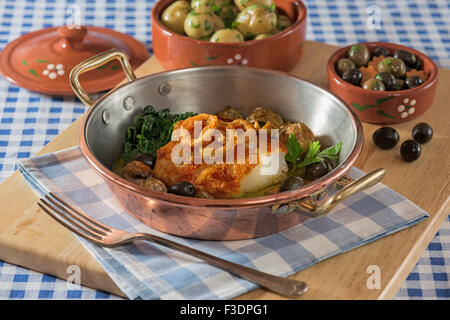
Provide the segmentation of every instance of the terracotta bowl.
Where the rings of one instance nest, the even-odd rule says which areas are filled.
[[[327,65],[328,81],[329,89],[347,103],[354,110],[361,121],[379,124],[390,124],[404,122],[414,119],[430,108],[434,99],[438,77],[438,68],[432,60],[424,54],[408,47],[396,44],[383,42],[368,42],[364,43],[371,53],[379,46],[384,46],[393,54],[395,50],[401,49],[410,51],[422,60],[424,65],[423,69],[428,75],[428,79],[421,85],[415,88],[397,91],[379,91],[367,90],[344,81],[336,72],[335,66],[339,59],[344,58],[352,45],[337,50],[329,59]]]
[[[156,57],[164,69],[168,70],[209,65],[240,65],[285,71],[292,69],[300,60],[303,52],[302,48],[306,33],[306,18],[307,14],[305,5],[299,0],[274,0],[278,9],[283,12],[294,22],[291,27],[269,38],[262,40],[231,43],[213,43],[206,41],[193,39],[182,35],[177,34],[163,26],[160,20],[161,13],[175,0],[159,0],[154,6],[151,13],[152,25],[153,48]]]

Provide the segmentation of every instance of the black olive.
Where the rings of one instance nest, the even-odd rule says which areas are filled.
[[[416,160],[420,157],[421,153],[421,147],[419,143],[417,141],[413,140],[407,140],[401,145],[400,152],[403,159],[404,160],[408,162],[411,162]]]
[[[285,191],[296,190],[304,186],[304,180],[299,177],[295,176],[288,176],[288,177],[284,179],[280,186],[280,191]]]
[[[306,179],[317,179],[325,175],[329,172],[327,163],[324,162],[326,161],[320,161],[322,162],[318,162],[310,164],[306,166],[305,175]]]
[[[379,147],[383,149],[390,149],[394,147],[398,142],[399,140],[399,136],[398,132],[394,129],[390,127],[381,127],[374,132],[372,138],[374,143]]]
[[[390,54],[389,50],[385,47],[377,47],[374,51],[374,56],[382,56],[386,57],[390,56]]]
[[[408,77],[405,82],[406,87],[410,89],[413,88],[414,88],[422,84],[423,82],[423,80],[418,76],[414,75],[409,77]]]
[[[195,196],[196,191],[194,186],[191,183],[187,182],[180,182],[180,183],[173,185],[168,188],[168,192],[171,193],[178,195],[191,197]]]
[[[375,78],[383,82],[386,88],[386,90],[391,91],[396,91],[397,89],[397,81],[395,77],[391,74],[388,72],[381,72],[377,74]]]
[[[362,73],[359,69],[355,68],[351,69],[349,69],[344,72],[342,77],[343,79],[344,80],[352,84],[356,85],[360,85],[362,78]]]
[[[133,160],[140,161],[147,165],[148,166],[153,169],[156,162],[156,158],[153,155],[142,153],[133,158]]]
[[[412,135],[414,139],[415,140],[421,144],[424,144],[428,142],[432,139],[433,134],[433,130],[431,126],[426,123],[422,122],[418,124],[413,127],[412,131]]]
[[[406,66],[414,68],[416,66],[417,62],[416,55],[408,51],[404,50],[396,50],[394,53],[394,58],[397,58],[402,60],[406,65]]]

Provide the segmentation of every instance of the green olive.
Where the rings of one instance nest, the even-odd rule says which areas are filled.
[[[214,16],[218,18],[223,25],[222,20],[215,15],[211,12],[198,13],[191,11],[187,16],[184,23],[184,30],[187,35],[192,38],[199,39],[205,39],[210,37],[216,29],[216,25],[217,21],[215,20]]]
[[[212,7],[214,13],[219,14],[223,7],[227,6],[232,5],[232,1],[230,0],[211,0],[213,4]]]
[[[367,90],[381,91],[385,91],[386,89],[384,84],[382,81],[375,78],[371,78],[369,79],[363,83],[362,87]]]
[[[211,36],[210,41],[211,42],[239,42],[244,41],[244,37],[243,36],[238,30],[232,29],[222,29],[217,31]]]
[[[184,22],[188,13],[190,10],[190,6],[188,2],[184,1],[175,1],[169,6],[164,10],[161,16],[161,21],[164,26],[173,31],[179,34],[184,34]]]
[[[350,69],[354,69],[356,67],[354,63],[351,60],[347,58],[343,58],[339,60],[336,65],[336,70],[341,77],[346,70]]]
[[[392,74],[397,78],[404,76],[406,72],[406,67],[405,63],[401,60],[397,58],[389,57],[387,57],[379,62],[377,66],[378,71],[381,72],[388,72]]]
[[[233,23],[233,27],[240,31],[245,37],[245,38],[252,39],[256,36],[261,34],[265,34],[269,33],[275,28],[277,19],[275,12],[270,11],[266,10],[261,6],[256,4],[247,7],[242,11],[238,15],[236,19]]]
[[[365,45],[361,44],[356,44],[358,45],[353,45],[349,50],[347,54],[347,57],[358,67],[364,66],[369,62],[370,58],[370,53],[368,49]]]
[[[255,4],[261,5],[262,6],[268,10],[272,10],[270,9],[274,8],[274,4],[273,0],[234,0],[235,5],[239,8],[240,11],[243,11],[245,8]]]

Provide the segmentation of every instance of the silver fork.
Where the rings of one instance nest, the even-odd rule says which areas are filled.
[[[255,283],[273,292],[289,297],[297,297],[304,293],[307,289],[307,284],[302,281],[292,280],[266,273],[231,262],[178,243],[147,233],[132,233],[110,227],[95,220],[71,206],[53,193],[48,194],[38,202],[39,207],[57,221],[68,229],[80,236],[100,246],[109,247],[116,247],[137,240],[145,240],[173,249],[198,258],[212,265],[227,271],[240,277]]]

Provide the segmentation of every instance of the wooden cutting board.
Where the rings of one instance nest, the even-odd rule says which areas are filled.
[[[291,277],[306,281],[309,285],[309,290],[301,299],[392,299],[397,292],[450,211],[449,193],[450,195],[450,157],[449,153],[450,139],[450,70],[440,69],[438,89],[434,106],[417,120],[393,126],[399,131],[402,141],[410,138],[411,130],[415,123],[422,121],[429,123],[436,131],[432,141],[423,147],[421,158],[417,162],[407,163],[402,161],[399,154],[399,144],[394,150],[384,151],[377,149],[371,141],[372,134],[379,126],[364,124],[365,140],[363,151],[356,164],[361,169],[367,172],[380,167],[387,168],[387,173],[383,182],[391,188],[410,199],[430,214],[430,218],[412,227],[317,264]],[[99,265],[70,232],[67,231],[42,212],[36,205],[38,198],[17,171],[0,185],[1,218],[0,223],[0,259],[64,279],[68,278],[67,268],[71,265],[78,265],[81,270],[81,281],[83,285],[124,296],[121,292]],[[336,47],[313,42],[306,42],[304,59],[291,73],[311,81],[323,87],[327,87],[325,65],[328,58],[336,49]],[[39,154],[47,153],[77,145],[80,120],[78,120],[45,147]],[[372,265],[380,267],[381,289],[368,289],[366,283],[371,274],[367,273],[367,268]],[[135,71],[140,76],[162,71],[161,67],[154,56]],[[238,297],[242,299],[283,299],[278,295],[259,289]]]

